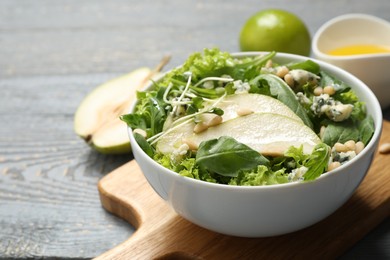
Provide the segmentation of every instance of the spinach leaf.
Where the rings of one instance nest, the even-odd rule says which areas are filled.
[[[250,82],[250,85],[262,85],[264,80],[269,87],[271,95],[282,102],[286,105],[301,118],[304,123],[311,128],[313,128],[313,125],[307,113],[303,107],[298,101],[294,92],[283,80],[276,76],[271,74],[262,74],[255,78]]]
[[[371,138],[373,134],[375,129],[374,126],[374,122],[372,117],[371,116],[367,116],[363,121],[362,120],[359,126],[359,139],[366,145],[367,145]]]
[[[351,88],[345,83],[337,79],[331,75],[325,72],[326,71],[322,71],[319,73],[321,80],[319,86],[323,87],[328,86],[332,86],[335,88],[336,92],[334,96],[332,97],[343,102],[344,103],[353,103],[352,101],[348,102],[346,102],[339,96],[343,93],[344,93],[349,92]],[[353,94],[353,92],[350,93]],[[345,94],[341,95],[343,96]]]
[[[305,70],[311,72],[315,74],[318,74],[320,71],[320,67],[318,64],[311,60],[307,60],[303,62],[291,63],[285,65],[291,70],[296,69],[300,69]]]
[[[137,133],[134,133],[134,137],[136,141],[141,148],[149,157],[153,158],[155,151],[153,147],[149,144],[143,136]]]
[[[354,140],[356,143],[359,139],[359,129],[353,124],[349,121],[347,122],[337,123],[331,122],[325,129],[322,139],[323,142],[332,147],[335,143],[339,142],[340,143],[344,143],[349,140]]]
[[[260,165],[265,165],[269,163],[267,159],[256,151],[244,144],[238,142],[234,139],[223,135],[222,137],[202,142],[199,147],[196,157],[196,162],[200,167],[223,176],[237,177],[239,172],[245,170],[250,170]]]
[[[326,170],[328,163],[330,155],[330,147],[328,146],[324,143],[320,143],[315,146],[314,150],[307,160],[304,164],[304,166],[308,168],[307,172],[304,175],[304,180],[307,181],[313,180],[317,178]]]

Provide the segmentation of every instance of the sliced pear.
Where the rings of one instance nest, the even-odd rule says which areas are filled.
[[[118,118],[119,116],[129,111],[129,107],[136,97],[136,91],[143,87],[151,75],[152,71],[148,68],[140,68],[132,72],[107,82],[99,86],[89,94],[85,98],[78,107],[74,117],[74,129],[77,134],[98,151],[103,153],[112,154],[125,153],[130,151],[130,146],[128,137],[126,124]]]
[[[164,153],[169,153],[173,152],[175,148],[179,146],[185,142],[190,144],[194,147],[198,146],[203,141],[217,138],[221,136],[229,136],[236,139],[237,141],[245,144],[264,155],[275,156],[281,156],[291,146],[298,147],[303,146],[304,153],[311,153],[316,144],[321,143],[320,139],[313,130],[302,123],[287,116],[273,113],[254,113],[249,115],[236,118],[225,122],[219,125],[209,128],[205,131],[198,134],[193,133],[193,129],[194,123],[190,122],[181,127],[175,129],[161,138],[157,144],[158,151]]]
[[[239,116],[254,113],[260,112],[265,113],[274,113],[287,116],[298,121],[303,122],[300,117],[295,114],[291,109],[282,102],[276,99],[269,96],[259,94],[251,93],[245,93],[241,94],[231,95],[224,98],[219,104],[218,102],[217,107],[222,109],[225,113],[222,115],[223,121],[227,121],[235,118]]]

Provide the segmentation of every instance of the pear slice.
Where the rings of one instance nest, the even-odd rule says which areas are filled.
[[[303,123],[300,117],[295,114],[291,109],[282,102],[277,99],[265,95],[252,93],[245,93],[241,94],[237,94],[228,96],[221,101],[221,102],[217,104],[217,107],[222,109],[225,113],[222,115],[223,121],[227,121],[235,118],[239,116],[248,114],[253,113],[261,112],[268,113],[274,113],[284,115],[291,118]]]
[[[111,80],[99,86],[86,96],[79,106],[74,117],[74,129],[77,134],[98,151],[103,153],[110,154],[126,153],[130,151],[130,147],[126,124],[119,119],[120,115],[128,112],[131,104],[136,99],[136,91],[143,87],[150,77],[152,72],[149,68],[143,67],[120,77]]]
[[[175,148],[185,142],[193,147],[197,147],[203,141],[218,138],[221,136],[229,136],[235,139],[239,142],[243,143],[262,154],[268,156],[282,156],[287,149],[291,146],[298,147],[303,146],[303,152],[309,154],[311,153],[316,144],[320,143],[321,141],[314,131],[303,123],[284,115],[272,113],[254,113],[246,116],[241,116],[210,128],[198,134],[193,133],[193,123],[189,122],[183,126],[170,132],[161,138],[157,144],[157,151],[164,153],[168,153],[173,152]]]
[[[157,66],[152,70],[146,67],[140,68],[120,77],[111,80],[99,86],[84,98],[77,110],[74,117],[74,129],[76,133],[95,149],[101,153],[110,154],[118,154],[127,153],[131,151],[130,143],[128,138],[127,125],[119,119],[119,116],[128,113],[131,105],[135,101],[137,90],[141,90],[150,79],[160,77],[162,68],[170,61],[170,56],[165,56]]]

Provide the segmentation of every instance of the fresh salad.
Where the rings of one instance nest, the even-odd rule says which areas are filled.
[[[369,143],[374,131],[374,123],[372,118],[366,114],[365,105],[348,85],[322,70],[318,64],[310,60],[295,63],[279,64],[273,60],[276,53],[272,52],[261,55],[240,58],[234,57],[229,53],[213,48],[192,54],[183,65],[172,70],[148,90],[137,93],[138,102],[133,113],[120,117],[133,131],[135,139],[146,154],[165,167],[174,171],[183,176],[209,182],[231,185],[268,185],[302,181],[311,181],[353,159]]]

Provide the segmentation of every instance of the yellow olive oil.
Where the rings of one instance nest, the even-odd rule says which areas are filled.
[[[334,49],[328,52],[331,55],[343,56],[348,55],[370,54],[389,53],[390,53],[390,46],[386,46],[370,44],[361,44],[359,45],[350,45]]]

